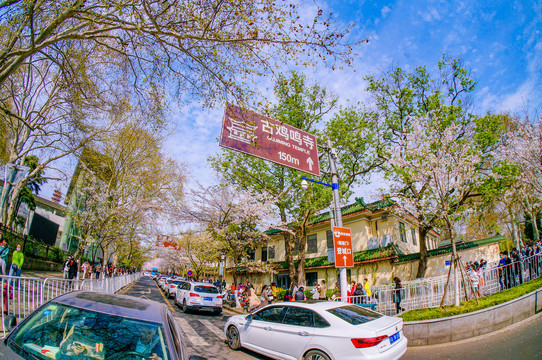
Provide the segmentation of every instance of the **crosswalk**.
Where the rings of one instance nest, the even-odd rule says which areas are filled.
[[[190,319],[190,321],[178,314],[174,314],[175,319],[179,325],[184,335],[184,338],[190,342],[194,346],[210,346],[209,342],[224,342],[224,335],[222,328],[208,320],[204,319]],[[198,328],[205,328],[207,334],[203,334]],[[203,335],[206,335],[204,339]]]

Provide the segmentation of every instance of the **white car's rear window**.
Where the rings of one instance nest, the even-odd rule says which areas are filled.
[[[208,286],[195,286],[194,289],[194,291],[202,293],[217,294],[219,293],[217,288]]]
[[[379,318],[383,316],[383,315],[377,313],[359,306],[353,305],[347,305],[327,310],[328,312],[353,325],[357,325],[369,322]]]

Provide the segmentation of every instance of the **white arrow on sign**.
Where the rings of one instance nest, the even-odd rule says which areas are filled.
[[[346,256],[343,256],[344,262],[344,266],[346,266],[346,262],[347,258]]]
[[[307,161],[309,168],[309,170],[312,171],[313,165],[314,163],[311,157],[309,157],[308,156]]]

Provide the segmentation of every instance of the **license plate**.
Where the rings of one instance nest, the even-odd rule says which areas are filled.
[[[400,332],[398,332],[389,337],[390,343],[391,344],[392,344],[396,341],[399,340],[400,336]]]
[[[211,301],[214,299],[211,297],[204,297],[204,301]]]

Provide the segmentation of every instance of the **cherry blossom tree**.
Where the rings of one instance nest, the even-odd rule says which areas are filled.
[[[274,201],[267,196],[238,188],[230,184],[222,184],[205,188],[201,185],[189,191],[184,206],[180,207],[176,217],[185,221],[199,224],[216,242],[218,254],[224,254],[231,263],[234,281],[237,282],[238,271],[239,267],[245,267],[248,272],[274,271],[267,264],[252,262],[248,260],[248,253],[270,238],[264,231],[273,228],[282,228],[273,207]]]
[[[522,121],[516,118],[516,129],[510,135],[507,144],[501,150],[499,154],[500,160],[517,168],[513,175],[515,176],[515,183],[509,188],[503,201],[508,204],[511,226],[518,228],[519,221],[518,216],[522,210],[529,216],[533,229],[534,242],[540,240],[539,234],[538,215],[542,207],[542,118],[533,124],[528,118]],[[519,241],[520,231],[516,230],[517,236],[517,247],[519,248],[522,242]]]

